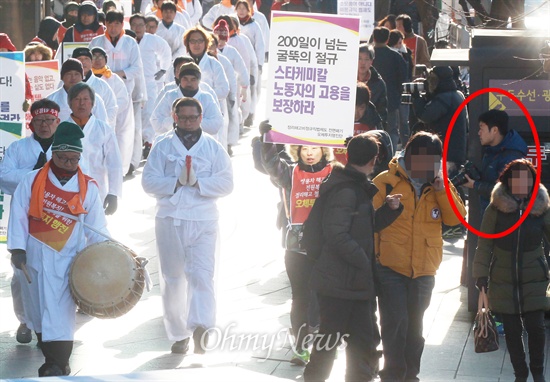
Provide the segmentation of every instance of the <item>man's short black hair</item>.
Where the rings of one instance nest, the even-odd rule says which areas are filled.
[[[372,61],[375,57],[375,51],[372,45],[367,43],[363,43],[359,45],[359,53],[366,53]]]
[[[486,124],[489,129],[496,126],[498,128],[500,135],[505,136],[508,132],[508,124],[509,118],[508,114],[504,111],[495,109],[491,109],[483,113],[478,117],[478,121]]]
[[[30,112],[33,113],[34,111],[42,108],[53,109],[59,112],[60,110],[60,106],[55,102],[46,98],[42,98],[42,99],[35,101],[31,106]]]
[[[202,111],[203,111],[201,103],[196,99],[195,98],[187,97],[183,97],[175,101],[173,107],[173,111],[177,114],[179,110],[179,108],[188,106],[190,107],[194,107],[197,109],[198,113],[202,115]]]
[[[122,11],[118,10],[110,10],[112,11],[107,12],[105,21],[106,23],[117,22],[124,23],[124,15]]]
[[[364,133],[355,136],[351,139],[347,145],[347,151],[348,163],[353,165],[362,166],[367,164],[376,157],[379,151],[379,143],[377,139],[372,135]]]
[[[440,139],[437,134],[432,133],[424,131],[420,131],[412,136],[407,143],[404,150],[406,155],[417,155],[421,154],[430,155],[442,155],[442,143]]]
[[[143,14],[139,13],[136,13],[132,15],[129,20],[129,23],[132,24],[133,20],[141,19],[145,23],[147,23],[147,21]]]
[[[145,19],[146,24],[150,22],[155,22],[157,26],[159,25],[159,21],[157,17],[155,16],[147,16]]]
[[[193,58],[189,56],[178,56],[173,62],[173,66],[174,74],[177,78],[178,74],[177,72],[176,74],[176,69],[181,65],[185,63],[192,62],[194,62]]]
[[[404,39],[405,37],[402,32],[396,29],[390,31],[389,39],[387,44],[389,47],[393,47],[398,43],[400,39]]]
[[[410,16],[406,14],[402,14],[397,16],[396,21],[402,21],[402,24],[404,29],[407,34],[412,32],[413,31],[412,24],[412,20]]]
[[[175,3],[171,1],[164,1],[162,5],[161,6],[161,12],[165,10],[171,10],[175,12],[177,12],[177,8]]]
[[[390,31],[388,28],[384,27],[376,27],[373,32],[373,39],[375,43],[387,43],[387,42],[389,38]]]

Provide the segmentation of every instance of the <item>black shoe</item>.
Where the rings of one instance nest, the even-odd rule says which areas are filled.
[[[176,341],[172,346],[171,348],[171,352],[177,354],[185,354],[188,352],[189,348],[189,337],[185,339],[180,341]]]
[[[234,156],[233,155],[233,152],[232,147],[233,146],[229,145],[227,147],[227,152],[230,157]]]
[[[26,326],[26,324],[21,323],[17,330],[16,336],[16,340],[20,343],[28,343],[32,341],[32,334],[31,330]]]
[[[247,118],[246,118],[244,122],[244,126],[250,127],[253,124],[254,114],[250,113]]]
[[[132,176],[135,170],[135,168],[133,164],[130,164],[129,169],[126,175],[125,176],[125,177],[129,177]]]
[[[147,159],[151,149],[152,145],[152,144],[148,142],[144,142],[142,153],[142,156],[145,161]]]
[[[57,376],[61,376],[65,375],[62,369],[56,364],[44,363],[39,369],[38,371],[39,377]]]
[[[197,327],[199,328],[196,328],[193,334],[194,346],[194,353],[197,354],[205,354],[208,343],[209,334],[208,333],[205,328],[201,327]]]

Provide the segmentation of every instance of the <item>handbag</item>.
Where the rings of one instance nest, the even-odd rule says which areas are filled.
[[[495,351],[499,349],[499,338],[495,322],[490,312],[487,295],[483,287],[479,294],[478,305],[478,311],[474,323],[474,337],[475,353],[482,353]]]

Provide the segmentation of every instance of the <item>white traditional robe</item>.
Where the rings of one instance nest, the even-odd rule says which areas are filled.
[[[211,9],[203,16],[202,21],[202,25],[209,30],[213,30],[215,26],[213,24],[218,17],[222,15],[231,15],[235,13],[235,10],[233,6],[229,7],[224,6],[221,2],[209,8]]]
[[[120,198],[122,194],[123,171],[122,166],[121,157],[114,130],[104,122],[97,119],[92,115],[84,127],[83,130],[85,136],[82,140],[83,151],[82,156],[82,160],[86,165],[88,169],[87,174],[96,180],[98,184],[100,197],[103,202],[107,194],[111,194]],[[75,123],[72,118],[67,121]]]
[[[221,105],[221,101],[228,97],[229,91],[229,83],[222,66],[219,61],[212,57],[207,54],[204,54],[199,63],[199,66],[201,70],[201,82],[205,82],[213,88]]]
[[[155,108],[151,117],[151,123],[157,135],[162,134],[172,129],[174,121],[172,117],[172,106],[174,101],[185,96],[178,87],[166,93]],[[201,126],[205,132],[215,136],[224,124],[223,116],[219,107],[215,99],[211,94],[204,92],[200,89],[193,97],[201,103],[203,110],[203,117]]]
[[[239,134],[239,124],[240,122],[238,110],[239,105],[237,99],[240,95],[235,71],[231,63],[228,58],[220,54],[218,57],[218,61],[222,64],[225,73],[230,85],[230,91],[226,101],[227,111],[227,124],[224,123],[224,128],[218,132],[218,141],[226,148],[228,144],[233,145],[238,144]],[[232,133],[231,140],[229,140],[229,130]],[[237,134],[235,138],[235,130]]]
[[[102,79],[96,76],[92,73],[90,77],[86,82],[96,93],[96,94],[100,96],[104,103],[106,110],[108,118],[108,122],[109,126],[114,127],[116,124],[116,118],[118,110],[118,106],[116,97],[113,91],[107,83]]]
[[[215,325],[216,307],[214,282],[216,249],[216,242],[218,238],[218,212],[216,204],[217,199],[231,193],[233,189],[233,177],[231,161],[224,148],[211,136],[203,133],[197,143],[187,150],[173,130],[161,136],[153,146],[143,171],[142,186],[146,192],[157,199],[155,227],[160,266],[160,281],[166,333],[171,341],[179,341],[190,337],[197,327],[208,329]],[[185,186],[176,188],[178,178],[185,165],[187,155],[192,156],[192,163],[198,182],[195,187]]]
[[[245,25],[241,25],[240,30],[241,35],[244,35],[248,37],[254,49],[258,63],[258,65],[263,66],[265,59],[265,44],[261,29],[258,23],[254,19],[254,21]]]
[[[155,133],[150,121],[151,116],[154,109],[158,92],[158,84],[163,82],[163,78],[165,78],[166,74],[157,81],[154,75],[160,70],[165,70],[167,74],[171,68],[171,51],[167,42],[163,38],[146,32],[138,44],[143,62],[143,64],[147,95],[147,100],[142,110],[142,131],[144,141],[152,143]]]
[[[265,15],[257,10],[256,4],[254,4],[254,11],[252,16],[256,22],[257,22],[261,29],[264,42],[265,52],[269,52],[269,43],[270,31],[269,24]]]
[[[177,88],[180,86],[174,81],[167,83],[162,89],[157,97],[156,101],[155,102],[155,107],[157,106],[160,101],[167,92]],[[199,90],[211,94],[215,101],[219,108],[219,105],[220,107],[216,94],[210,85],[209,85],[204,82],[200,82],[199,85]]]
[[[133,147],[131,143],[134,141],[134,111],[131,98],[123,81],[120,77],[115,74],[113,74],[108,78],[104,76],[102,78],[112,89],[116,95],[117,103],[119,106],[117,116],[116,124],[114,129],[121,157],[123,172],[128,170],[131,160]]]
[[[70,292],[69,283],[69,269],[75,255],[87,246],[100,241],[106,241],[105,237],[95,233],[76,221],[74,229],[64,247],[58,252],[29,234],[29,218],[28,214],[30,203],[32,185],[38,170],[27,174],[17,189],[12,200],[8,228],[8,249],[22,249],[26,251],[27,260],[26,264],[32,283],[23,289],[25,310],[28,319],[27,326],[32,330],[42,333],[42,341],[72,341],[74,337],[76,316],[76,306]],[[86,196],[82,204],[88,213],[80,215],[83,222],[107,234],[106,221],[103,209],[103,202],[99,197],[98,189],[94,182],[88,182],[88,186]],[[79,191],[78,176],[73,176],[63,187],[59,182],[51,170],[49,170],[48,177],[57,188],[72,192]],[[28,284],[21,271],[19,272],[20,283]]]
[[[60,107],[60,110],[58,118],[62,121],[68,120],[72,112],[69,105],[68,100],[68,94],[64,87],[62,86],[47,96],[46,98],[57,103]],[[95,95],[95,100],[94,104],[92,108],[92,113],[97,119],[102,120],[108,123],[109,119],[104,102],[101,96],[94,91]]]
[[[162,38],[167,42],[171,49],[172,59],[173,60],[180,56],[186,55],[186,49],[183,43],[183,36],[185,32],[188,28],[183,27],[175,22],[168,29],[161,20],[156,33],[156,35]]]
[[[122,35],[114,47],[108,37],[102,35],[94,38],[89,45],[90,50],[94,47],[98,46],[104,49],[107,55],[107,64],[112,72],[124,71],[126,78],[123,80],[130,95],[135,96],[134,89],[137,82],[145,83],[144,77],[143,66],[139,48],[135,39],[126,35]],[[135,101],[140,101],[144,98],[140,97],[140,99],[132,99]]]

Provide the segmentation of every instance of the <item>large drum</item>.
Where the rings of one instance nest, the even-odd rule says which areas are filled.
[[[88,246],[76,255],[70,269],[69,280],[70,289],[74,300],[79,309],[88,315],[100,318],[115,318],[123,315],[132,309],[140,299],[145,285],[145,275],[143,258],[138,258],[133,251],[119,243],[111,241],[105,241]]]

